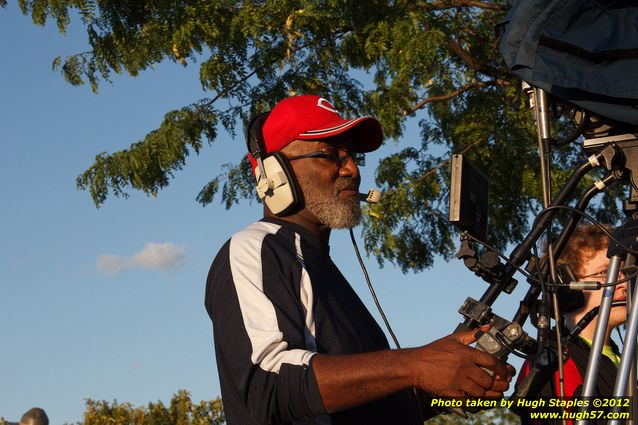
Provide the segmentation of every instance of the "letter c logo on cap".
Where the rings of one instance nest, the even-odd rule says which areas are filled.
[[[334,113],[339,113],[333,105],[327,100],[323,98],[319,98],[318,101],[317,106],[327,110]]]

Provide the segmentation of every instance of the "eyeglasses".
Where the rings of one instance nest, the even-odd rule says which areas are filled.
[[[352,152],[344,148],[327,148],[319,151],[294,156],[287,158],[291,161],[306,158],[325,158],[332,162],[337,164],[342,168],[351,157],[357,166],[365,166],[365,154],[360,152]]]
[[[582,279],[587,278],[606,278],[607,274],[607,270],[602,270],[588,275],[582,276],[581,277]]]

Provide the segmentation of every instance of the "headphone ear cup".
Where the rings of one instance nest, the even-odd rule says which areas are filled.
[[[585,306],[585,298],[582,291],[568,289],[567,285],[571,282],[579,280],[569,264],[559,264],[557,267],[557,274],[560,282],[563,286],[556,287],[556,291],[559,309],[561,313],[569,313],[577,310]]]
[[[569,313],[580,309],[585,306],[585,300],[584,295],[582,291],[575,290],[571,290],[567,288],[559,287],[556,292],[557,294],[558,303],[561,314],[564,313]]]
[[[267,181],[261,182],[262,178],[258,166],[255,170],[258,188],[267,186],[272,188],[265,191],[257,189],[260,193],[260,197],[266,204],[272,213],[280,217],[292,214],[302,205],[303,194],[296,180],[289,161],[285,156],[278,152],[275,152],[262,160]]]

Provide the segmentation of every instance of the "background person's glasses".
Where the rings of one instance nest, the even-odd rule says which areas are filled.
[[[588,278],[606,278],[607,274],[607,270],[602,270],[588,275],[582,276],[581,275],[581,279]]]
[[[344,148],[327,148],[319,151],[298,155],[287,158],[291,161],[306,158],[325,158],[332,162],[337,164],[342,168],[351,157],[357,166],[365,166],[365,154],[360,152],[352,152]]]

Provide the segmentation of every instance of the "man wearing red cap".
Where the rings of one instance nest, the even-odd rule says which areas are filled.
[[[213,323],[217,363],[226,418],[229,425],[286,424],[418,424],[420,415],[409,389],[444,396],[501,396],[510,381],[511,370],[489,355],[466,346],[474,340],[472,332],[458,333],[418,348],[391,351],[382,331],[330,258],[328,245],[331,228],[353,228],[360,220],[359,190],[360,176],[358,168],[364,153],[378,149],[383,137],[380,123],[372,117],[343,119],[328,101],[317,96],[299,96],[282,100],[270,113],[261,115],[249,123],[247,139],[259,196],[264,202],[264,218],[233,235],[216,256],[208,276],[205,304]]]

